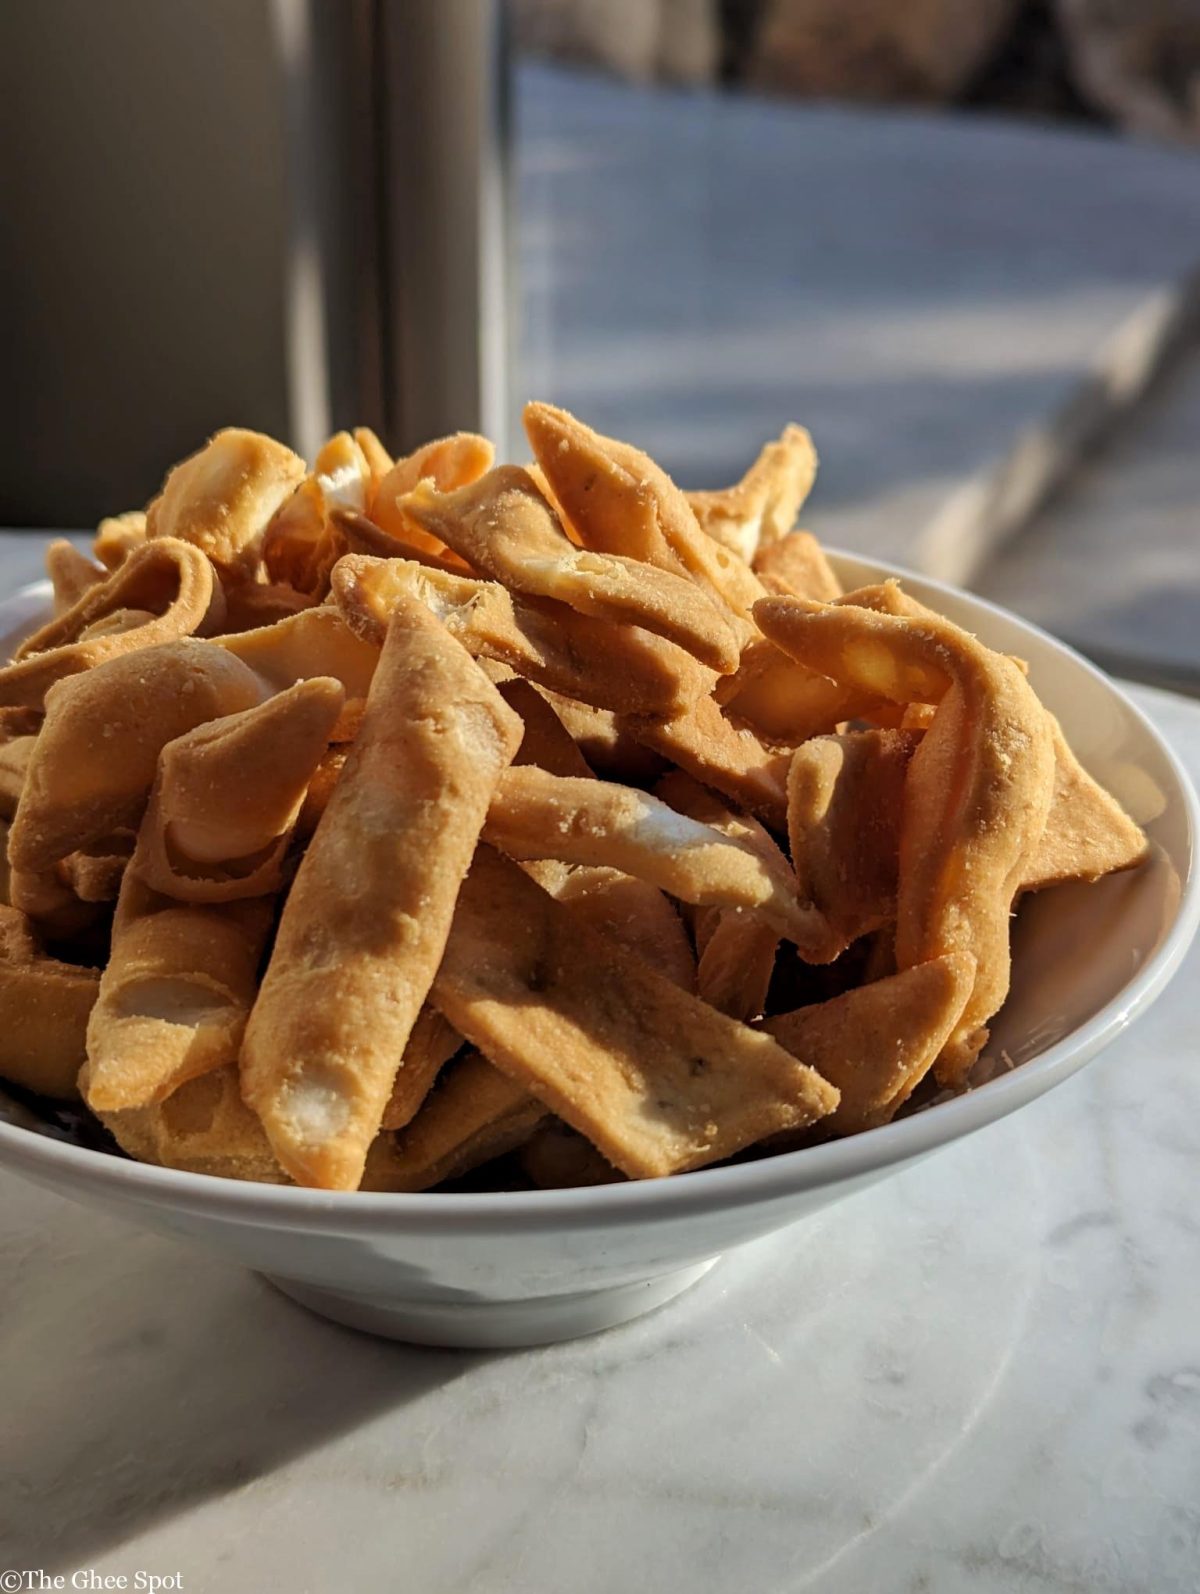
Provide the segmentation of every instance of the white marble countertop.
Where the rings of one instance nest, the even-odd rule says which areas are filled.
[[[493,1355],[415,1350],[358,1336],[306,1315],[257,1279],[171,1241],[136,1232],[6,1176],[0,1182],[0,1566],[71,1576],[176,1577],[190,1594],[399,1589],[409,1594],[704,1594],[708,1591],[1163,1594],[1200,1589],[1200,1075],[1195,1033],[1199,946],[1163,1001],[1100,1061],[1032,1107],[780,1236],[727,1259],[679,1301],[632,1325],[551,1349]],[[1200,706],[1154,692],[1137,694],[1200,774]]]

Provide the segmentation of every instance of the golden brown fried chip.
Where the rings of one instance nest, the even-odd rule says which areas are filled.
[[[593,618],[638,626],[671,641],[718,671],[732,671],[738,662],[738,642],[718,608],[697,585],[679,574],[623,556],[579,549],[569,542],[550,507],[524,469],[512,465],[495,468],[478,482],[449,494],[438,494],[425,482],[403,501],[403,508],[422,528],[453,549],[474,568],[529,596],[564,602],[575,611]]]
[[[1022,881],[1022,890],[1036,890],[1068,880],[1095,880],[1111,872],[1128,868],[1142,862],[1149,853],[1145,835],[1116,802],[1083,768],[1068,745],[1056,719],[1048,714],[1054,746],[1055,768],[1053,796],[1043,835],[1027,864]]]
[[[445,546],[437,536],[429,534],[408,512],[402,500],[423,481],[431,481],[438,492],[451,492],[476,482],[492,467],[495,449],[488,439],[473,433],[459,432],[426,444],[397,462],[380,482],[368,512],[372,521],[385,533],[402,543],[435,555],[445,553]]]
[[[938,710],[909,764],[901,832],[897,906],[896,957],[900,971],[954,951],[968,952],[976,959],[975,985],[936,1068],[942,1084],[962,1084],[987,1037],[987,1021],[1002,1004],[1009,984],[1009,921],[1012,902],[1044,831],[1054,785],[1054,745],[1047,717],[1018,666],[942,618],[889,615],[850,605],[823,606],[800,599],[769,599],[756,606],[756,619],[769,638],[808,667],[899,702],[934,702]]]
[[[100,975],[99,970],[62,963],[42,952],[25,916],[15,909],[0,906],[0,1077],[40,1094],[59,1099],[77,1098],[77,1077],[85,1055],[84,1039],[89,1013],[96,998]]]
[[[513,760],[514,765],[534,765],[557,776],[591,778],[592,773],[579,749],[546,697],[527,681],[518,677],[496,684],[500,695],[521,718],[524,729],[521,743]],[[3,749],[0,747],[0,776],[3,770]]]
[[[482,835],[492,845],[516,860],[554,858],[567,863],[606,866],[640,878],[681,899],[702,906],[735,907],[756,913],[802,947],[825,930],[797,901],[793,873],[782,858],[775,866],[757,849],[674,810],[667,802],[638,790],[596,780],[555,776],[539,768],[515,765],[501,776]]]
[[[271,1184],[290,1183],[275,1159],[258,1120],[241,1099],[237,1068],[233,1064],[191,1079],[161,1102],[149,1106],[96,1114],[123,1150],[138,1160],[186,1172]]]
[[[109,836],[99,838],[65,857],[57,868],[66,885],[80,901],[87,903],[109,903],[117,900],[125,871],[132,856],[137,837],[133,829],[122,829]]]
[[[228,904],[180,904],[153,893],[130,868],[125,874],[113,927],[111,953],[87,1029],[87,1065],[79,1084],[90,1107],[99,1114],[160,1103],[190,1079],[236,1062],[248,1013],[255,998],[259,967],[273,917],[273,902],[264,898]]]
[[[578,922],[566,906],[555,902],[517,866],[483,846],[461,890],[432,999],[461,1033],[516,1081],[594,1143],[611,1162],[633,1177],[656,1177],[713,1162],[780,1129],[815,1122],[836,1107],[837,1091],[767,1040],[679,990],[623,947]]]
[[[801,897],[818,907],[830,927],[834,956],[860,937],[895,921],[897,878],[906,777],[909,763],[920,740],[920,732],[869,730],[814,738],[797,749],[790,768],[788,821],[791,855]]]
[[[397,1136],[379,1136],[369,1150],[361,1189],[417,1192],[464,1174],[521,1144],[547,1115],[546,1109],[517,1083],[492,1066],[476,1051],[469,1051],[446,1067],[413,1120]]]
[[[399,598],[372,685],[362,728],[292,886],[244,1043],[241,1064],[244,1097],[260,1117],[278,1160],[297,1182],[332,1189],[355,1189],[390,1094],[399,1062],[441,956],[457,894],[499,776],[519,745],[522,725],[470,658],[420,604]]]
[[[737,671],[718,681],[713,697],[729,716],[755,734],[778,746],[798,746],[814,735],[828,734],[844,721],[875,716],[882,702],[877,694],[864,691],[852,683],[836,682],[803,667],[763,638],[746,647]]]
[[[19,735],[6,742],[0,742],[0,819],[11,820],[16,811],[25,782],[26,773],[31,755],[37,739],[35,735]]]
[[[929,1070],[944,1047],[971,992],[975,973],[971,955],[958,951],[860,987],[825,1002],[766,1019],[762,1026],[796,1057],[804,1060],[840,1090],[840,1101],[834,1114],[822,1123],[822,1130],[843,1136],[888,1123]]]
[[[283,856],[310,782],[326,751],[345,697],[340,684],[331,678],[316,677],[297,683],[254,708],[201,725],[168,743],[161,752],[158,775],[141,831],[136,864],[144,882],[163,895],[185,902],[221,902],[272,893],[281,887]]]
[[[242,662],[211,643],[187,639],[113,658],[80,675],[61,681],[48,692],[45,723],[32,750],[10,840],[10,856],[15,868],[43,872],[67,855],[119,829],[138,825],[152,786],[161,749],[172,739],[207,721],[251,707],[262,698],[262,686]]]
[[[797,530],[760,549],[754,561],[754,568],[764,586],[777,595],[800,596],[831,603],[843,595],[843,589],[818,540],[810,532]]]
[[[636,627],[616,626],[578,614],[563,604],[513,595],[497,583],[435,571],[410,561],[373,559],[351,555],[340,560],[333,573],[333,592],[339,609],[355,632],[368,640],[382,637],[394,604],[402,598],[418,599],[473,656],[495,660],[542,686],[601,708],[663,714],[676,713],[710,690],[716,675],[684,651]]]
[[[174,537],[199,549],[224,573],[239,579],[251,576],[260,559],[264,533],[275,512],[306,475],[305,461],[287,447],[262,433],[230,427],[216,433],[201,450],[173,467],[147,513],[148,538]]]
[[[524,424],[533,452],[568,520],[585,548],[617,555],[625,555],[669,571],[683,571],[721,598],[738,621],[739,641],[747,640],[753,630],[747,624],[753,604],[766,591],[745,562],[703,533],[684,494],[648,456],[629,445],[598,434],[566,412],[543,403],[529,403],[524,410]]]
[[[42,708],[47,690],[60,680],[91,669],[118,656],[219,628],[224,612],[223,592],[204,554],[179,542],[167,540],[136,551],[106,580],[88,589],[74,605],[25,639],[14,655],[14,661],[0,670],[0,704]]]
[[[556,900],[568,906],[576,918],[622,943],[659,974],[684,991],[693,992],[696,981],[696,963],[685,927],[676,909],[664,893],[642,880],[611,868],[586,866],[571,867],[549,861],[527,865],[527,872]]]
[[[751,467],[736,485],[722,490],[690,492],[685,496],[702,530],[751,566],[758,554],[777,544],[793,530],[798,512],[812,488],[819,462],[810,435],[804,428],[791,423],[778,439],[766,444]]]
[[[545,696],[559,719],[571,736],[591,771],[603,778],[615,780],[628,785],[649,786],[669,768],[667,761],[634,739],[617,714],[609,709],[600,709],[540,686],[536,689]]]
[[[437,1010],[427,1003],[421,1008],[403,1052],[389,1099],[382,1116],[381,1130],[390,1131],[401,1129],[411,1121],[429,1092],[441,1068],[463,1048],[463,1039]]]

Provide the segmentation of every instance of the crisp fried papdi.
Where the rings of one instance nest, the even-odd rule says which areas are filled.
[[[284,690],[302,680],[328,676],[340,682],[346,698],[344,718],[332,735],[336,741],[353,739],[378,661],[382,632],[374,644],[360,639],[334,607],[312,608],[262,628],[214,639],[219,647],[245,663],[261,680],[264,695]]]
[[[0,705],[43,707],[47,691],[58,681],[89,670],[113,658],[177,639],[218,629],[225,611],[222,589],[208,560],[197,550],[170,540],[138,549],[108,579],[85,590],[76,603],[25,639],[15,654],[14,662],[0,670]]]
[[[432,570],[413,562],[350,556],[340,561],[334,572],[333,589],[338,606],[355,632],[367,639],[381,638],[394,604],[402,598],[418,599],[471,655],[500,662],[543,687],[618,712],[666,715],[677,714],[709,691],[716,676],[685,651],[635,626],[614,626],[577,613],[564,604],[514,595],[497,583]]]
[[[336,507],[358,512],[366,510],[371,486],[371,466],[355,438],[343,430],[328,440],[318,454],[313,468],[276,511],[266,529],[262,547],[263,564],[271,581],[310,595],[323,596],[328,589],[329,575],[337,558],[346,550],[345,539],[332,514]]]
[[[135,510],[108,517],[101,521],[93,538],[92,549],[95,558],[109,571],[115,570],[128,556],[145,542],[147,533],[147,516],[145,510]]]
[[[370,1190],[419,1191],[463,1174],[521,1144],[547,1115],[547,1109],[518,1083],[494,1067],[476,1051],[470,1051],[446,1067],[413,1120],[396,1137],[380,1136],[369,1151],[361,1188]]]
[[[1147,856],[1146,836],[1104,789],[1084,770],[1067,743],[1056,718],[1048,715],[1054,745],[1055,767],[1053,795],[1044,832],[1025,869],[1021,888],[1034,891],[1067,880],[1095,880],[1111,872],[1135,866]]]
[[[62,963],[44,953],[24,915],[11,907],[0,907],[0,1073],[7,1080],[51,1098],[70,1099],[77,1097],[77,1077],[85,1055],[85,1035],[88,1016],[95,1001],[101,972]]]
[[[449,494],[438,494],[424,483],[403,501],[403,508],[419,525],[457,552],[477,570],[529,596],[555,600],[596,619],[636,625],[678,645],[717,671],[731,671],[738,662],[738,642],[720,611],[699,586],[682,575],[624,556],[573,547],[528,473],[520,467],[501,466],[476,483]]]
[[[860,987],[828,1001],[764,1020],[763,1026],[793,1055],[805,1061],[839,1089],[840,1101],[835,1113],[821,1124],[822,1130],[845,1136],[888,1122],[911,1094],[942,1051],[971,992],[975,970],[970,955],[958,951]]]
[[[46,551],[46,570],[54,592],[54,611],[56,616],[68,611],[92,588],[105,580],[107,572],[104,566],[89,558],[65,538],[51,542]]]
[[[125,875],[113,927],[111,952],[87,1029],[87,1067],[80,1084],[88,1104],[99,1113],[162,1102],[187,1080],[236,1062],[248,1013],[255,998],[259,969],[273,914],[273,902],[263,898],[227,904],[181,904],[151,892],[130,868]]]
[[[752,630],[747,624],[753,604],[765,591],[746,563],[703,532],[684,494],[647,455],[625,443],[602,436],[566,412],[543,403],[529,403],[524,410],[524,424],[533,452],[559,504],[583,547],[603,553],[625,555],[670,571],[682,570],[720,597],[739,620],[739,641],[747,640]]]
[[[611,1162],[633,1177],[661,1176],[716,1160],[777,1130],[813,1122],[836,1107],[837,1092],[813,1072],[765,1039],[672,986],[617,943],[583,926],[512,863],[482,847],[462,889],[432,999],[461,1033],[502,1069],[595,1144]]]
[[[901,971],[953,951],[969,952],[976,959],[975,986],[937,1064],[938,1079],[947,1084],[962,1084],[987,1037],[986,1023],[1004,1001],[1009,981],[1009,919],[1012,902],[1044,831],[1054,785],[1054,750],[1049,721],[1019,668],[945,620],[887,615],[848,605],[823,606],[798,599],[768,599],[756,607],[756,618],[768,637],[811,669],[858,684],[896,702],[934,702],[938,710],[909,764],[901,829],[895,958]]]
[[[396,463],[380,483],[370,509],[371,518],[384,533],[425,552],[442,555],[448,551],[444,543],[409,515],[403,500],[423,481],[430,482],[438,492],[449,493],[474,483],[492,467],[495,451],[489,440],[477,434],[461,432],[428,443]]]
[[[190,639],[114,658],[82,674],[59,682],[47,696],[45,723],[29,758],[22,794],[10,837],[9,854],[14,866],[33,871],[45,871],[66,855],[121,828],[139,824],[155,776],[159,754],[169,741],[212,719],[254,706],[262,697],[262,686],[247,666],[215,646]]]
[[[178,900],[196,902],[229,901],[276,891],[282,883],[283,855],[312,778],[326,751],[345,698],[340,684],[334,679],[318,677],[297,683],[254,708],[200,726],[165,745],[138,848],[138,871],[151,887]]]
[[[273,515],[306,474],[305,462],[287,447],[260,433],[230,427],[215,434],[202,449],[173,468],[147,512],[147,535],[151,538],[170,536],[197,547],[225,574],[237,579],[250,576],[260,557],[264,532]]]
[[[351,1190],[359,1183],[368,1146],[378,1128],[403,1051],[441,957],[457,893],[500,775],[520,743],[521,724],[480,670],[419,603],[398,599],[357,740],[295,878],[243,1045],[241,1072],[246,1101],[259,1114],[278,1161],[299,1183]]]
[[[754,565],[757,554],[773,546],[793,530],[798,512],[810,491],[816,476],[817,455],[807,430],[793,424],[786,428],[780,438],[765,445],[753,465],[736,485],[720,491],[690,492],[686,496],[702,530],[749,565]],[[825,593],[811,593],[824,599]]]
[[[831,951],[835,956],[860,937],[895,921],[897,878],[906,775],[910,760],[920,740],[920,732],[868,730],[812,739],[796,750],[790,769],[788,820],[790,847],[800,895],[820,910],[831,930]]]

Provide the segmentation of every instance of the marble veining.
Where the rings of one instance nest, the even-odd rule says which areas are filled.
[[[255,1277],[5,1176],[0,1179],[0,1360],[5,1465],[0,1473],[0,1567],[180,1575],[191,1594],[400,1589],[416,1594],[661,1594],[662,1590],[917,1594],[1192,1594],[1200,1588],[1200,1079],[1194,997],[1200,954],[1195,948],[1169,994],[1092,1068],[1020,1113],[779,1235],[728,1258],[688,1293],[651,1317],[585,1341],[503,1355],[424,1351],[366,1339],[309,1316]],[[1158,693],[1138,694],[1197,773],[1200,769],[1200,708]]]

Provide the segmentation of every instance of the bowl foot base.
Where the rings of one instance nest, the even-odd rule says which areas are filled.
[[[587,1335],[630,1321],[669,1301],[703,1277],[720,1258],[712,1258],[691,1267],[628,1284],[574,1294],[495,1302],[428,1302],[341,1293],[284,1277],[264,1275],[281,1292],[319,1315],[363,1332],[416,1344],[458,1348],[503,1349],[546,1344]]]

